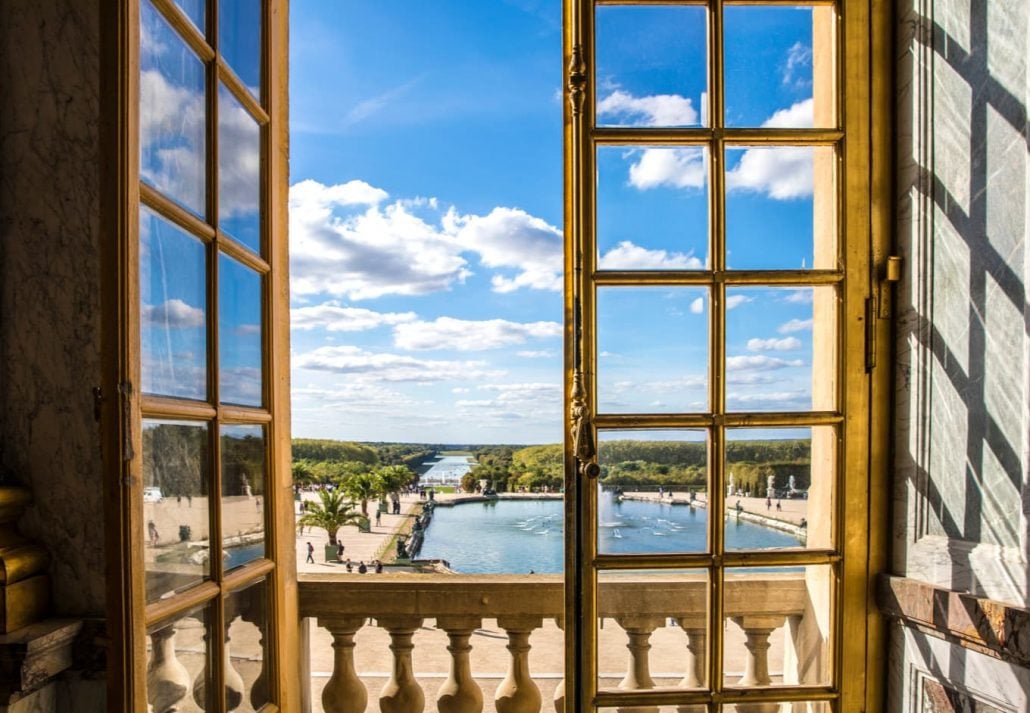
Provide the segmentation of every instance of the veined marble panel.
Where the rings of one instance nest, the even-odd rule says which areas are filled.
[[[895,622],[891,626],[891,637],[888,670],[888,710],[900,713],[1023,713],[1030,709],[1030,670],[944,641]]]
[[[1027,286],[1030,270],[1027,246],[1029,177],[1026,120],[1029,8],[1025,0],[999,0],[981,4],[967,0],[904,0],[899,4],[897,58],[898,249],[905,260],[906,273],[897,295],[894,572],[942,586],[1024,606],[1028,605],[1028,513],[1030,509],[1030,311]]]

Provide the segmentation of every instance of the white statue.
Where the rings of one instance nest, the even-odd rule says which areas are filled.
[[[735,492],[735,480],[734,475],[731,471],[729,478],[727,490],[727,497],[732,497]]]
[[[790,492],[794,492],[796,488],[795,487],[795,476],[790,474],[788,483]]]
[[[767,479],[767,497],[769,498],[773,497],[775,490],[775,475],[769,475]]]

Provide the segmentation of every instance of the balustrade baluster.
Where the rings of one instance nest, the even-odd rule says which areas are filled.
[[[334,665],[332,675],[323,690],[321,699],[325,713],[362,713],[366,710],[368,696],[367,691],[356,672],[354,662],[354,637],[365,621],[365,617],[343,617],[341,618],[318,618],[318,624],[329,631],[333,637]]]
[[[743,629],[745,636],[745,646],[747,653],[745,660],[745,672],[739,682],[740,686],[767,686],[773,683],[768,669],[768,651],[770,647],[769,638],[772,632],[784,625],[785,617],[781,615],[767,616],[752,616],[747,615],[732,618],[735,623]],[[779,706],[775,703],[750,703],[737,705],[737,710],[741,713],[775,713]]]
[[[449,616],[437,618],[437,626],[446,632],[450,642],[447,648],[451,655],[451,663],[449,677],[440,688],[437,697],[437,708],[440,713],[480,713],[483,708],[483,697],[482,692],[471,674],[470,655],[473,647],[468,643],[474,630],[480,627],[482,622],[479,617],[467,617]]]
[[[687,636],[686,674],[679,685],[684,688],[705,688],[706,674],[706,637],[707,633],[705,619],[698,617],[677,617],[676,620]]]
[[[651,677],[649,664],[650,638],[654,630],[664,622],[664,617],[639,615],[615,616],[616,622],[625,630],[628,639],[627,645],[630,655],[630,660],[626,675],[620,683],[619,688],[625,690],[641,690],[654,688],[654,683]],[[658,707],[619,707],[619,713],[657,713]]]
[[[509,641],[507,648],[511,655],[507,675],[496,691],[495,702],[497,713],[540,713],[542,698],[538,687],[532,679],[529,669],[528,658],[531,647],[529,640],[532,631],[542,626],[542,617],[534,616],[498,616],[497,625],[506,631]]]
[[[179,709],[179,704],[187,699],[190,689],[190,676],[186,668],[177,658],[174,647],[176,635],[174,624],[151,632],[152,652],[147,674],[147,698],[153,713],[173,713]]]
[[[241,675],[232,665],[228,632],[231,621],[225,621],[224,643],[223,676],[225,688],[224,692],[227,711],[232,711],[239,707],[243,700],[244,692],[244,683]],[[194,681],[193,686],[193,699],[203,711],[208,706],[206,688],[207,682],[206,678],[207,674],[206,670],[202,669]]]
[[[565,681],[565,677],[563,676],[556,688],[554,695],[554,707],[556,713],[564,713],[565,703],[565,692],[566,688]],[[555,621],[559,629],[564,633],[564,617],[556,617]],[[562,660],[563,668],[565,662]]]
[[[400,616],[378,617],[378,624],[387,630],[391,638],[390,648],[393,653],[393,668],[391,677],[382,690],[379,699],[381,713],[420,713],[424,710],[425,702],[424,693],[415,678],[412,665],[413,635],[423,622],[421,617]]]

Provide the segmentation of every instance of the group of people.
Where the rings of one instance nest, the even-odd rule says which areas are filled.
[[[355,566],[351,559],[347,558],[345,562],[345,567],[347,572],[350,573],[356,569],[357,573],[364,574],[368,572],[371,567],[376,574],[382,573],[384,569],[383,563],[379,560],[373,560],[367,565],[363,561],[359,561],[357,565]]]

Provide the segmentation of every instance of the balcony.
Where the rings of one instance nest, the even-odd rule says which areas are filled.
[[[302,575],[299,583],[301,664],[310,685],[305,686],[305,712],[352,713],[356,711],[468,713],[531,713],[560,709],[563,694],[562,578],[554,576],[394,574]],[[707,581],[702,574],[612,573],[601,581],[597,598],[600,617],[598,670],[601,689],[704,688],[706,672]],[[724,596],[724,684],[754,686],[826,683],[828,644],[821,632],[815,593],[825,584],[809,572],[726,574]],[[148,678],[153,712],[188,710],[180,704],[197,695],[203,668],[202,637],[195,626],[168,627],[150,634],[155,658]],[[229,696],[238,711],[251,711],[251,697],[264,695],[261,659],[248,609],[263,607],[260,601],[243,602],[227,625],[228,683],[239,692]],[[737,711],[780,711],[780,703],[738,705]],[[636,711],[694,711],[689,707],[632,708]]]

